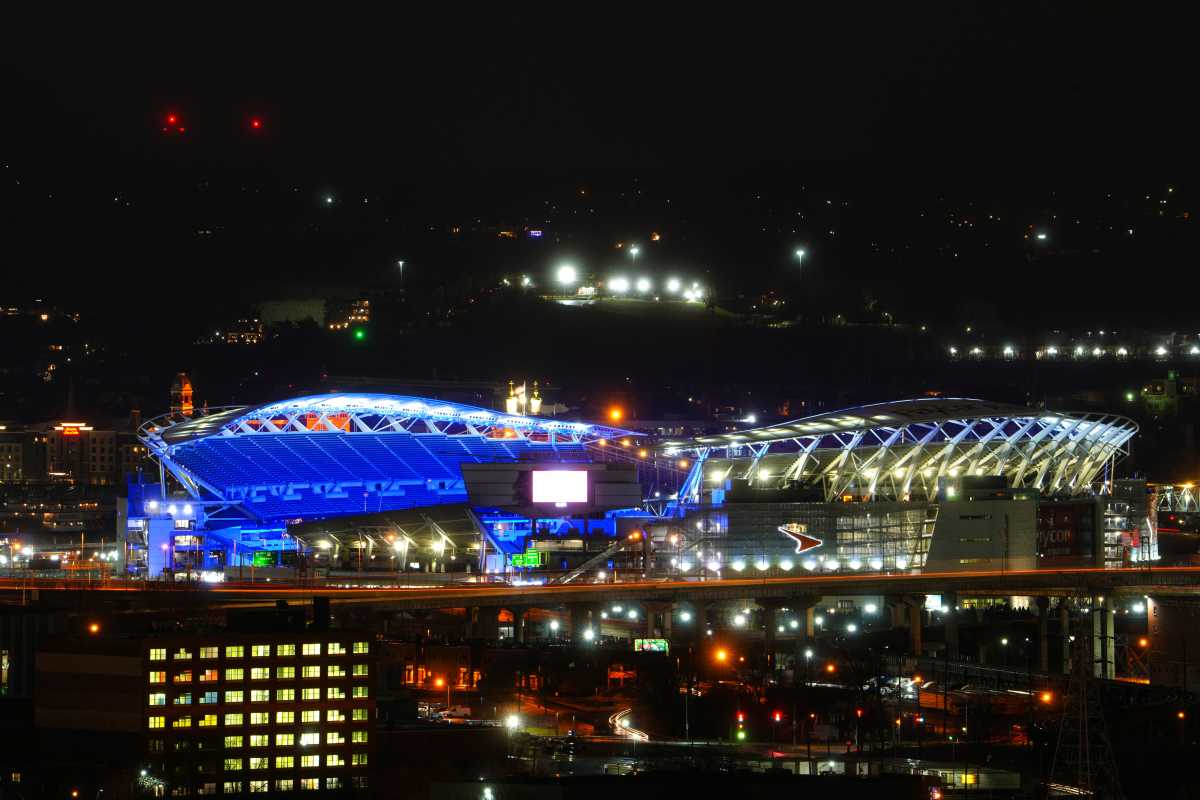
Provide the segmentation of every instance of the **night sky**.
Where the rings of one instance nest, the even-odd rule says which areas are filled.
[[[955,246],[909,220],[913,211],[941,217],[1001,211],[1021,225],[1049,219],[1068,195],[1096,226],[1127,224],[1122,204],[1178,186],[1184,199],[1194,165],[1193,79],[1182,21],[1127,8],[1027,4],[989,8],[948,4],[923,10],[865,5],[832,14],[739,8],[736,15],[597,9],[577,18],[561,11],[360,18],[334,23],[280,18],[104,21],[86,34],[18,37],[2,54],[7,113],[2,138],[3,261],[10,291],[82,304],[132,297],[164,279],[211,303],[233,279],[253,300],[277,290],[281,272],[317,286],[332,269],[368,279],[395,258],[418,254],[431,264],[426,285],[514,256],[444,254],[429,236],[432,225],[538,223],[547,207],[589,191],[585,221],[553,218],[572,244],[533,257],[539,264],[589,253],[654,226],[696,232],[674,257],[723,281],[756,275],[751,291],[772,287],[774,264],[791,243],[838,227],[860,250],[826,248],[828,275],[857,271],[897,297],[897,310],[928,314],[928,301],[890,276],[955,282],[953,299],[970,301],[995,268],[1023,278],[1046,274],[1044,266],[1022,272],[1020,245],[999,256],[946,256]],[[1105,247],[1105,263],[1061,263],[1059,277],[1082,283],[1128,260],[1129,252],[1082,239],[1063,246],[1075,253]],[[1184,266],[1195,236],[1174,231],[1155,238],[1152,259],[1168,272]],[[907,248],[923,255],[902,264],[861,258],[863,252]],[[813,218],[830,197],[850,220]],[[184,134],[163,134],[163,119],[177,113]],[[991,249],[1020,238],[1016,224]],[[335,209],[320,208],[326,194],[338,198]]]

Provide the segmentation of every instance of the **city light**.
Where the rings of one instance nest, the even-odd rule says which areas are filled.
[[[802,263],[802,261],[806,254],[806,250],[802,248],[794,250],[794,255],[798,263]]]
[[[637,278],[636,288],[639,293],[648,293],[652,287],[651,281],[645,277]]]
[[[622,408],[615,406],[609,409],[608,416],[611,421],[618,422],[623,419],[624,413]]]
[[[689,622],[692,618],[691,612],[686,610],[680,611],[680,620],[684,622]]]
[[[847,633],[855,633],[857,630],[857,625],[853,623],[849,623],[846,627]]]
[[[565,264],[558,267],[556,274],[557,279],[560,284],[567,285],[574,284],[577,280],[577,272],[575,267],[569,264]]]
[[[515,715],[510,715],[505,718],[505,727],[509,730],[514,730],[518,728],[520,723],[519,716]]]
[[[878,608],[875,603],[867,603],[864,607],[865,613],[869,614],[873,614],[877,612]]]
[[[619,276],[610,279],[608,285],[612,292],[619,294],[627,293],[630,287],[629,279]]]
[[[791,629],[796,630],[799,626],[799,622],[795,619],[791,619],[788,624]]]
[[[728,654],[726,650],[722,649],[718,649],[714,655],[715,660],[722,663],[726,662],[728,658]]]
[[[1048,691],[1043,691],[1040,695],[1040,701],[1044,704],[1049,704],[1053,701],[1053,696],[1052,692]]]
[[[630,609],[627,614],[628,618],[631,620],[636,620],[638,617],[638,613],[636,609]]]
[[[668,279],[666,285],[666,289],[668,293],[674,294],[678,293],[681,287],[681,283],[679,279],[673,277]]]
[[[549,622],[549,628],[552,632],[556,632],[559,630],[560,624],[558,620],[554,619]]]
[[[589,627],[584,630],[582,635],[584,640],[589,642],[594,640],[595,634],[593,629]]]
[[[742,614],[737,614],[734,618],[734,624],[740,627],[745,626],[747,621],[746,617]]]
[[[98,634],[102,628],[97,622],[93,622],[88,625],[88,629],[89,633],[93,634]]]

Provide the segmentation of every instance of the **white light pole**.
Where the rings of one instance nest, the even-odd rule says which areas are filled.
[[[396,262],[399,270],[400,280],[402,284],[403,281],[403,273],[405,264],[405,260],[399,260]]]
[[[801,264],[806,254],[806,250],[803,248],[799,248],[794,251],[794,254],[798,264]]]

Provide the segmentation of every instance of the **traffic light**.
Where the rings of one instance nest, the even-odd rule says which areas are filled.
[[[353,333],[353,336],[356,341],[361,341],[365,339],[365,330],[362,328],[356,328]]]
[[[776,710],[773,714],[773,721],[778,723],[782,721],[782,712]]]
[[[739,711],[736,716],[737,721],[739,725],[743,724],[745,719],[744,713]]]
[[[856,713],[857,718],[861,719],[863,716],[864,712],[862,708],[857,708],[855,713]]]

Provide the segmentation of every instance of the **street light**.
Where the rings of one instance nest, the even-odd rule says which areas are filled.
[[[806,254],[806,250],[802,248],[794,250],[794,255],[796,259],[798,264],[802,263],[803,259]]]
[[[568,264],[564,264],[558,267],[556,275],[559,283],[565,286],[568,286],[575,283],[577,279],[577,272],[574,266]]]
[[[675,278],[670,278],[665,285],[668,293],[674,294],[679,292],[681,287],[681,283],[679,279]]]

